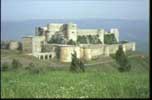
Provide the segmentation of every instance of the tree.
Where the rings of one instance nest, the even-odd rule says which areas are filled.
[[[129,62],[127,57],[124,52],[123,49],[122,45],[120,45],[119,48],[116,53],[116,58],[115,56],[117,63],[121,66],[117,69],[119,69],[119,71],[124,72],[125,71],[129,71],[131,68],[131,66]]]
[[[84,69],[85,65],[84,67],[84,62],[81,60],[79,60],[79,64],[80,68],[84,73],[85,71],[85,67]]]
[[[70,71],[75,72],[81,72],[79,71],[85,72],[84,65],[83,61],[77,58],[76,52],[75,51],[73,55],[72,53],[72,59],[70,69]]]
[[[78,60],[76,56],[77,56],[75,51],[74,54],[70,54],[72,55],[72,59],[70,69],[70,71],[75,72],[79,71],[78,70]]]
[[[17,68],[22,67],[22,65],[18,60],[14,59],[12,61],[12,68],[15,69],[19,69]]]

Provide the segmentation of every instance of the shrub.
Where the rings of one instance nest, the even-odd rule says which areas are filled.
[[[37,66],[33,63],[29,63],[28,67],[26,67],[26,71],[27,69],[30,73],[34,74],[37,74],[45,72],[45,68],[43,67]]]
[[[22,51],[22,43],[20,41],[19,44],[18,50],[21,51]]]
[[[14,59],[12,61],[12,68],[15,69],[19,69],[17,68],[22,67],[22,65],[18,60]]]
[[[1,70],[4,71],[8,71],[9,68],[9,64],[6,62],[4,62],[1,67]]]
[[[65,43],[64,36],[62,33],[58,33],[54,35],[52,35],[51,39],[47,42],[50,43],[55,43],[64,44]]]
[[[115,58],[117,62],[120,66],[118,69],[120,70],[118,71],[124,72],[125,71],[129,71],[131,68],[131,66],[126,55],[125,54],[121,45],[120,45],[118,50],[117,50]]]
[[[87,41],[87,37],[85,36],[78,36],[77,41],[77,42],[87,44],[85,43],[89,43]]]
[[[88,35],[86,36],[78,36],[77,42],[81,43],[85,43],[86,45],[86,43],[95,44],[101,44],[102,43],[101,40],[100,40],[98,35]]]
[[[76,45],[76,42],[71,39],[71,40],[68,41],[67,44],[72,45]]]
[[[105,34],[104,37],[104,43],[107,44],[113,44],[117,43],[117,41],[114,34]]]
[[[1,41],[1,49],[8,49],[9,45],[9,42],[7,41]]]

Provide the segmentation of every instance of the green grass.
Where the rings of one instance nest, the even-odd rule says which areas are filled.
[[[29,74],[21,72],[18,73],[14,72],[6,72],[2,73],[2,88],[1,92],[2,94],[2,98],[15,98],[19,97],[26,98],[33,98],[37,97],[44,98],[54,98],[58,97],[62,98],[74,98],[80,97],[101,98],[130,98],[128,97],[138,98],[143,97],[141,98],[148,97],[149,97],[149,82],[148,75],[146,74],[123,73],[106,73],[102,72],[102,73],[98,72],[94,73],[95,72],[77,73],[73,73],[62,71],[49,71],[51,72],[40,74]]]
[[[15,71],[10,71],[2,72],[1,81],[1,97],[4,98],[148,98],[149,96],[149,60],[146,58],[134,57],[129,59],[131,63],[132,67],[130,72],[126,72],[122,73],[117,70],[118,66],[116,62],[112,62],[107,64],[103,64],[99,65],[86,67],[86,72],[84,73],[73,73],[69,72],[69,66],[60,68],[49,68],[45,73],[33,74],[21,68]]]

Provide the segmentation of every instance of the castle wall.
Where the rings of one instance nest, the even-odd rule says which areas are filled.
[[[101,47],[91,48],[91,54],[93,58],[97,57],[97,56],[105,54],[104,53],[104,46],[99,46]]]
[[[66,46],[61,46],[60,49],[60,61],[63,62],[71,62],[72,60],[72,55],[70,55],[74,53],[74,51],[75,51],[77,55],[77,58],[80,58],[80,47],[76,46],[74,46],[70,45],[72,46],[68,45],[70,46],[64,45]]]
[[[67,34],[67,39],[70,40],[76,41],[77,39],[77,25],[72,23],[68,23],[70,24],[67,24],[67,30],[66,34],[67,32],[66,36]]]
[[[64,25],[62,24],[58,24],[52,23],[47,25],[48,33],[47,34],[48,40],[51,39],[52,35],[56,34],[55,33],[60,31],[64,29]]]
[[[135,42],[128,42],[130,43],[126,43],[122,44],[123,48],[125,48],[126,51],[135,51],[136,46]]]
[[[106,48],[110,50],[108,50],[106,51],[105,49],[105,53],[107,56],[109,51],[109,54],[113,54],[116,53],[117,49],[118,51],[119,45],[120,44],[114,44],[110,45],[106,45]]]
[[[108,56],[111,54],[115,54],[118,49],[120,44],[114,44],[110,45],[104,44],[104,34],[114,34],[116,38],[117,42],[119,42],[119,33],[118,29],[114,28],[111,29],[110,32],[107,32],[103,29],[78,29],[76,24],[71,23],[65,24],[51,23],[53,24],[48,24],[47,27],[41,27],[43,35],[42,33],[41,36],[39,36],[27,37],[23,38],[23,51],[30,53],[32,52],[34,56],[38,57],[39,59],[43,58],[47,58],[46,59],[51,56],[50,52],[51,53],[52,51],[52,55],[53,55],[56,56],[58,55],[57,53],[58,49],[57,51],[58,47],[59,49],[59,58],[61,62],[71,62],[72,58],[72,55],[70,54],[74,53],[75,50],[77,54],[77,58],[82,58],[86,60],[91,60],[91,59],[100,55]],[[102,41],[102,44],[93,44],[95,45],[88,44],[90,45],[85,44],[81,44],[78,46],[69,45],[65,45],[61,44],[62,45],[56,44],[44,44],[46,40],[50,40],[52,36],[53,35],[59,33],[61,32],[67,40],[71,40],[75,41],[77,40],[77,36],[90,35],[98,35],[100,40]],[[129,42],[131,43],[125,43],[121,44],[125,52],[129,50],[135,51],[135,46],[137,45],[133,42]],[[46,47],[46,51],[44,52],[42,52],[42,45]],[[36,33],[39,34],[39,33],[36,29]]]
[[[98,30],[96,29],[79,29],[78,28],[77,33],[78,36],[89,35],[97,35],[98,34]]]
[[[86,60],[91,60],[92,58],[91,49],[89,48],[84,48],[83,51],[84,49],[83,54],[84,56],[82,57]]]
[[[32,36],[26,36],[28,37],[23,37],[22,44],[22,48],[23,52],[28,53],[32,53]]]
[[[34,36],[32,39],[32,48],[33,46],[32,51],[33,53],[40,52],[41,52],[42,48],[42,45],[45,41],[45,36]]]

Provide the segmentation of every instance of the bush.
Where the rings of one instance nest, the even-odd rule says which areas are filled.
[[[70,71],[75,72],[82,72],[80,71],[85,72],[84,64],[83,61],[77,58],[76,52],[75,51],[73,55],[72,53],[72,59],[70,69]]]
[[[7,41],[1,41],[1,49],[8,49],[9,45],[9,42]]]
[[[118,50],[117,50],[115,58],[117,62],[120,66],[119,68],[118,68],[120,72],[129,71],[131,68],[131,66],[126,55],[125,54],[121,45],[120,45]]]
[[[52,35],[51,39],[47,42],[49,43],[53,43],[64,44],[65,43],[64,36],[62,33],[56,33],[58,34]]]
[[[101,44],[102,43],[101,40],[100,40],[98,35],[88,35],[86,36],[78,36],[77,42],[81,43],[85,43],[86,45],[86,43],[95,44]]]
[[[22,65],[18,60],[14,59],[12,61],[12,68],[15,69],[19,69],[17,68],[22,67]]]
[[[4,62],[1,67],[1,70],[4,71],[8,71],[9,68],[9,64],[6,62]]]
[[[33,63],[31,63],[27,66],[29,67],[26,67],[26,71],[27,69],[30,73],[34,74],[37,74],[45,72],[45,69],[46,68],[37,66]]]
[[[72,45],[76,45],[76,42],[72,40],[69,40],[67,43],[67,44]]]
[[[104,37],[104,43],[107,44],[116,44],[117,42],[117,41],[114,34],[105,34]]]
[[[77,42],[85,44],[89,42],[87,42],[87,37],[85,36],[78,36],[77,41]]]

